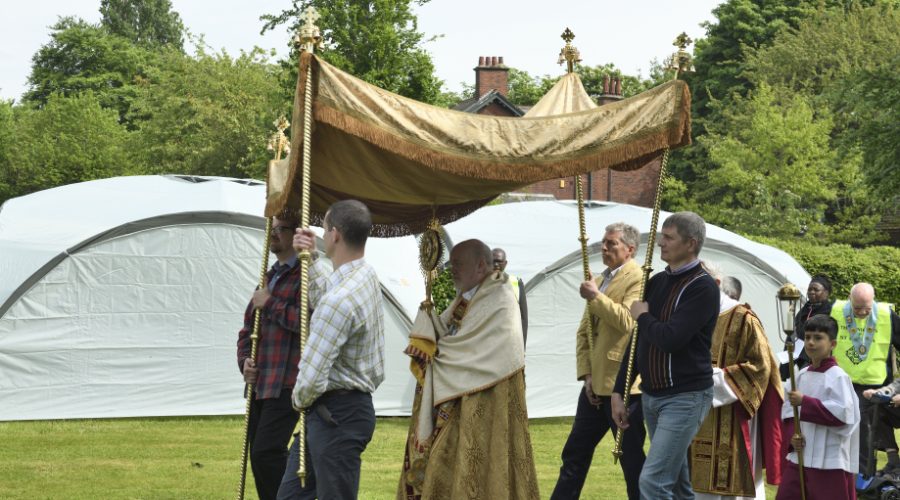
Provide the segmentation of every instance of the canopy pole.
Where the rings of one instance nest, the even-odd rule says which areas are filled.
[[[669,155],[669,148],[665,148],[663,155],[651,220],[650,230],[648,234],[644,265],[642,267],[642,277],[639,292],[639,301],[645,301],[646,285],[652,271],[652,261],[657,231],[663,186]],[[636,322],[633,326],[629,343],[629,355],[627,363],[623,399],[624,404],[627,413],[630,398],[631,386],[633,381],[634,363],[637,346],[638,326]],[[617,463],[622,454],[621,444],[624,432],[622,428],[617,428],[613,455],[614,463]]]
[[[664,151],[661,163],[650,227],[645,255],[645,262],[642,268],[642,277],[639,294],[639,301],[645,301],[646,286],[652,269],[652,260],[658,227],[658,223],[664,180],[666,175],[670,149],[667,147]],[[675,71],[674,79],[678,79],[681,74],[693,70],[690,54],[684,49],[693,41],[683,31],[672,44],[680,49],[671,56],[669,68]],[[633,327],[629,344],[629,355],[627,363],[623,400],[627,418],[628,407],[633,379],[633,371],[637,345],[638,327],[636,322]],[[624,432],[622,428],[617,428],[615,443],[612,453],[615,464],[623,454],[621,446]]]
[[[581,247],[583,272],[584,280],[587,281],[592,279],[589,263],[586,229],[582,176],[578,174],[575,179],[579,222],[579,239]],[[594,346],[594,337],[596,334],[596,324],[590,317],[589,301],[585,301],[585,314],[588,317],[590,325],[590,331],[588,335],[588,352],[592,354]]]
[[[249,421],[252,403],[254,384],[247,384],[245,391],[246,398],[242,454],[241,459],[241,469],[237,499],[243,500],[245,491],[247,461],[249,449]],[[268,149],[274,152],[273,162],[281,160],[282,152],[289,152],[289,141],[284,132],[290,125],[286,118],[282,116],[273,123],[277,130],[269,140]],[[267,217],[264,236],[263,253],[258,285],[258,290],[267,286],[266,279],[268,267],[272,226],[272,217]],[[251,336],[251,349],[250,358],[256,363],[258,356],[258,346],[261,311],[257,308],[254,312],[253,326]]]
[[[581,247],[583,271],[583,275],[585,282],[592,279],[590,270],[587,243],[586,226],[584,208],[584,192],[581,174],[575,174],[575,191],[577,203],[579,222],[579,239]],[[580,52],[571,42],[575,37],[574,33],[567,27],[560,37],[566,42],[559,55],[558,64],[566,63],[567,73],[573,73],[575,69],[575,64],[581,61]],[[596,333],[596,323],[590,320],[590,331],[588,335],[588,351],[592,354],[594,345],[594,337]],[[585,314],[590,319],[589,301],[585,302]]]
[[[312,89],[312,59],[310,58],[305,77],[303,124],[302,169],[302,204],[300,216],[300,226],[305,228],[309,226],[309,213],[311,154]],[[304,350],[309,336],[309,304],[308,300],[309,282],[309,268],[312,254],[307,250],[303,250],[298,255],[301,267],[300,314],[300,354],[302,363]],[[319,28],[314,23],[320,16],[314,7],[308,6],[300,17],[304,22],[298,35],[302,59],[304,51],[311,55],[321,39]],[[301,487],[305,487],[307,474],[306,451],[306,409],[298,409],[300,413],[295,436],[299,441],[299,466],[297,472]]]
[[[239,484],[237,496],[238,500],[244,500],[248,452],[249,450],[249,422],[254,388],[254,384],[246,383],[245,394],[246,402],[245,407],[243,441],[241,460],[241,467]],[[269,248],[272,224],[272,218],[267,216],[266,221],[262,262],[258,284],[258,289],[262,289],[266,284],[266,273],[268,269],[268,260]],[[250,357],[255,364],[257,359],[260,318],[261,312],[257,308],[254,312],[254,316],[252,332],[250,337],[251,341],[251,350]]]

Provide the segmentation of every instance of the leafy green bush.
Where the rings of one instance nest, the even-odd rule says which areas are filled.
[[[870,282],[876,290],[876,301],[889,302],[895,305],[896,310],[900,305],[900,248],[888,246],[873,246],[857,249],[844,244],[819,245],[797,240],[786,240],[753,236],[747,236],[753,240],[782,249],[793,257],[812,275],[823,274],[828,276],[833,285],[832,298],[846,299],[854,282]]]
[[[436,312],[440,314],[448,307],[456,295],[456,291],[454,287],[451,274],[449,269],[444,269],[438,276],[433,285],[432,295],[432,299],[435,305]]]

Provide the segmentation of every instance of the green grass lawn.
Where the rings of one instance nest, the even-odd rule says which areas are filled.
[[[235,499],[238,485],[243,417],[215,417],[14,422],[0,423],[0,499]],[[394,499],[408,423],[406,418],[379,418],[372,442],[364,454],[360,493],[362,499]],[[548,498],[555,483],[560,463],[559,455],[570,428],[572,418],[554,418],[529,421],[542,499]],[[582,499],[622,499],[627,496],[619,467],[611,462],[612,436],[598,446]],[[246,499],[256,499],[251,475],[248,470]],[[769,498],[774,498],[774,489],[769,489]]]

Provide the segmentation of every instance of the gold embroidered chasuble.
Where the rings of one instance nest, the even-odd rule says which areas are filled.
[[[506,283],[506,273],[495,273],[487,277],[465,307],[465,313],[460,319],[457,307],[461,301],[458,297],[439,318],[428,318],[428,312],[421,311],[413,328],[407,353],[414,357],[410,367],[417,379],[413,410],[397,496],[398,500],[431,499],[537,499],[539,495],[528,425],[525,399],[524,358],[520,313],[513,292]]]
[[[698,492],[730,496],[756,497],[752,457],[748,450],[752,445],[749,435],[749,421],[759,410],[768,389],[772,388],[782,397],[783,392],[778,373],[778,366],[759,320],[748,306],[740,304],[720,314],[712,339],[711,348],[713,366],[723,369],[725,382],[737,398],[737,402],[711,409],[694,438],[689,453],[690,466],[693,489]],[[760,433],[758,439],[764,439],[765,434]]]

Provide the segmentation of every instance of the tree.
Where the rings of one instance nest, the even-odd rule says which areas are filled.
[[[864,154],[865,168],[868,184],[875,194],[884,200],[888,209],[892,207],[896,214],[900,199],[900,146],[897,141],[900,136],[900,77],[897,70],[900,60],[899,56],[874,69],[861,71],[855,74],[856,83],[850,89],[848,99],[850,106],[859,117],[859,128],[848,130],[848,135],[857,139]]]
[[[897,147],[898,118],[897,65],[900,60],[900,10],[889,5],[868,7],[854,6],[846,12],[826,10],[801,23],[798,29],[782,34],[769,46],[748,54],[746,66],[747,76],[755,81],[766,82],[806,95],[816,107],[830,110],[835,119],[834,142],[841,154],[855,155],[861,149],[865,156],[863,171],[872,190],[887,201],[900,191],[900,154]]]
[[[578,74],[588,95],[596,97],[603,94],[603,82],[606,77],[613,78],[618,78],[622,79],[623,96],[628,97],[638,94],[663,82],[665,80],[645,80],[639,76],[625,75],[613,63],[593,66],[578,65],[575,70]],[[562,77],[546,75],[540,77],[534,77],[525,71],[514,68],[510,68],[508,81],[509,85],[508,99],[516,105],[525,106],[535,105]],[[471,95],[474,91],[474,85],[464,85],[464,93]]]
[[[130,134],[118,121],[117,112],[103,108],[97,97],[90,91],[70,96],[51,94],[43,108],[36,109],[20,106],[12,108],[12,132],[3,139],[12,143],[3,159],[0,186],[6,186],[4,197],[18,196],[61,185],[130,173],[129,142]],[[0,113],[0,119],[9,124],[10,113],[8,109]]]
[[[101,0],[100,10],[101,16],[101,26],[105,27],[110,33],[132,41],[138,45],[155,48],[164,46],[183,50],[184,26],[178,13],[172,10],[171,0]]]
[[[292,0],[292,7],[276,15],[261,16],[265,22],[263,33],[285,23],[291,33],[296,33],[301,24],[300,13],[309,5],[314,6],[322,17],[316,23],[323,31],[324,50],[318,54],[324,60],[353,75],[386,90],[427,103],[444,104],[446,99],[441,93],[442,81],[435,77],[431,57],[424,49],[425,35],[418,31],[416,15],[411,11],[411,4],[423,5],[429,0]],[[293,54],[288,61],[295,61],[297,55]],[[294,62],[288,62],[294,72]],[[293,83],[289,88],[293,93]]]
[[[735,231],[764,236],[789,237],[800,236],[859,244],[878,240],[873,227],[878,218],[866,212],[859,172],[861,157],[839,159],[829,142],[834,123],[827,112],[817,114],[804,95],[780,92],[764,84],[746,98],[736,98],[734,106],[721,110],[723,121],[700,139],[708,151],[713,168],[706,172],[689,197],[709,221]]]
[[[109,33],[101,27],[73,17],[63,17],[52,27],[51,41],[40,48],[33,57],[32,70],[28,80],[29,88],[22,98],[27,103],[42,106],[55,94],[70,96],[91,90],[103,107],[115,109],[124,120],[134,95],[134,84],[144,78],[148,68],[155,63],[155,54],[133,45],[129,40]]]
[[[13,196],[15,186],[9,184],[10,180],[6,174],[12,169],[12,154],[15,148],[14,133],[15,128],[14,117],[14,110],[12,101],[0,100],[0,203]]]
[[[210,54],[200,49],[194,58],[173,50],[163,53],[160,64],[152,70],[140,87],[130,117],[139,126],[136,147],[143,173],[170,173],[263,178],[270,154],[266,149],[267,139],[274,132],[273,121],[281,115],[290,117],[291,103],[283,93],[280,76],[283,68],[269,62],[267,55],[258,48],[235,59],[224,53]]]

